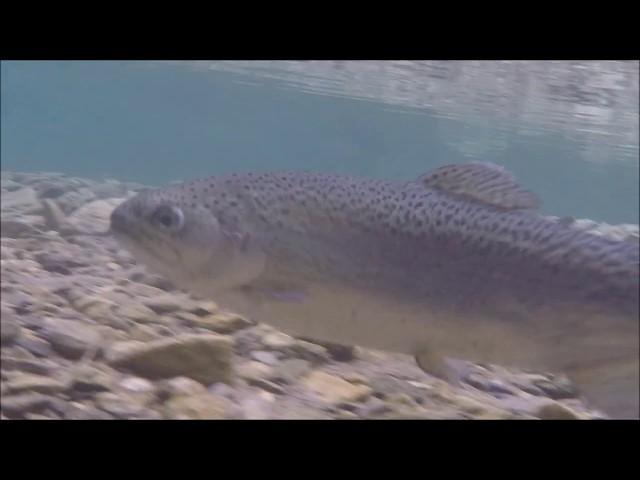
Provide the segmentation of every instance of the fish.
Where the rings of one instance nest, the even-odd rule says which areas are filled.
[[[215,300],[222,306],[298,337],[411,355],[425,372],[454,383],[461,377],[455,366],[458,360],[564,374],[573,381],[586,401],[612,418],[639,418],[639,245],[575,229],[570,222],[552,220],[540,213],[539,199],[503,167],[486,161],[441,166],[409,181],[399,181],[304,171],[230,173],[142,191],[113,209],[109,230],[136,260],[190,294]]]

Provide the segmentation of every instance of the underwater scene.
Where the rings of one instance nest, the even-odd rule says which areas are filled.
[[[1,419],[635,419],[639,418],[639,264],[640,166],[638,146],[639,61],[50,61],[2,61],[0,82],[1,224]]]

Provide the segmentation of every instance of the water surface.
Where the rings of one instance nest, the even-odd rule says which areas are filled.
[[[238,170],[304,169],[408,180],[438,165],[475,160],[491,161],[505,166],[541,197],[545,213],[586,217],[611,223],[638,223],[638,62],[96,62],[9,62],[1,62],[1,141],[2,170],[53,171],[93,178],[107,177],[156,185],[178,180]]]

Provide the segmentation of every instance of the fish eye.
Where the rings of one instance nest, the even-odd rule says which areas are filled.
[[[184,221],[184,216],[182,210],[176,207],[170,206],[159,206],[152,215],[152,222],[155,224],[160,226],[164,229],[174,232],[179,230],[182,228]]]

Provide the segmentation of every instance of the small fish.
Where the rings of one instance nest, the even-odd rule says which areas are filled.
[[[589,401],[615,418],[639,418],[639,245],[610,239],[573,228],[571,222],[553,221],[537,213],[538,199],[502,168],[487,162],[443,166],[407,183],[316,173],[240,173],[192,181],[140,193],[117,207],[111,216],[111,231],[135,258],[179,287],[286,331],[292,335],[413,355],[424,371],[450,380],[457,377],[450,363],[456,359],[568,374]]]

